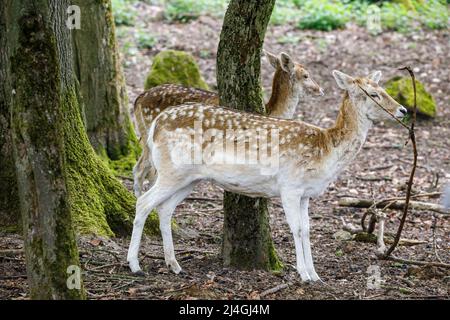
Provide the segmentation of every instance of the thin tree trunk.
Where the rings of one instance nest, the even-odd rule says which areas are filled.
[[[217,65],[217,76],[220,100],[219,104],[242,110],[264,112],[260,80],[260,62],[265,33],[276,0],[251,0],[245,1],[231,0],[225,16],[218,50]],[[261,198],[251,198],[236,194],[225,192],[224,199],[224,224],[223,257],[225,265],[245,269],[263,269],[270,270],[279,269],[281,265],[277,257],[270,234],[267,204],[267,199]]]
[[[138,144],[130,118],[128,108],[128,99],[115,34],[115,27],[110,0],[96,0],[92,1],[76,0],[71,3],[79,6],[81,10],[81,29],[72,31],[75,51],[74,58],[76,74],[80,83],[80,90],[84,106],[84,113],[87,131],[91,143],[98,154],[107,157],[112,160],[117,160],[130,155],[135,158],[138,152]]]
[[[78,108],[74,99],[74,83],[71,76],[71,70],[65,69],[67,61],[71,59],[69,36],[65,24],[65,13],[69,3],[59,0],[47,1],[9,0],[7,8],[10,18],[8,22],[8,42],[15,48],[11,52],[11,83],[13,90],[11,103],[12,117],[11,126],[12,130],[13,150],[16,168],[21,215],[23,223],[24,241],[28,279],[32,299],[81,299],[85,297],[82,287],[70,289],[67,285],[68,274],[67,269],[72,266],[80,266],[72,221],[72,213],[68,191],[67,163],[65,157],[66,147],[64,141],[64,113],[70,109]]]

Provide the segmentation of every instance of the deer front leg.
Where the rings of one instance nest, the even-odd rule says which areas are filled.
[[[305,260],[306,265],[306,269],[312,281],[317,281],[321,279],[317,274],[315,270],[312,255],[310,241],[310,224],[308,211],[309,205],[309,198],[301,198],[300,203],[301,228],[301,238]]]
[[[286,217],[287,222],[293,235],[294,239],[296,254],[297,266],[297,270],[301,277],[302,281],[307,282],[312,280],[306,269],[306,265],[302,240],[302,229],[300,211],[300,205],[301,193],[299,192],[288,191],[281,194],[281,198],[283,207]]]

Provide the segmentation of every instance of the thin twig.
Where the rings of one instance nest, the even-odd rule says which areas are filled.
[[[405,124],[393,114],[374,99],[365,89],[360,86],[359,87],[369,98],[383,110],[387,113],[395,120],[401,125],[409,131],[409,139],[411,140],[413,147],[413,165],[407,185],[405,204],[402,218],[393,243],[389,248],[381,257],[385,259],[392,253],[399,243],[406,219],[408,211],[414,177],[417,166],[417,158],[418,158],[416,141],[415,136],[415,126],[417,115],[417,96],[415,78],[414,72],[412,70],[409,66],[404,67],[399,69],[408,71],[411,77],[413,85],[414,95],[414,103],[413,118],[411,122],[411,126],[409,127]],[[365,216],[361,222],[364,229],[366,224],[364,224]]]
[[[414,159],[413,160],[413,168],[412,166],[410,177],[408,181],[407,188],[405,204],[403,215],[393,244],[389,248],[386,252],[384,256],[386,258],[394,251],[400,240],[402,231],[405,224],[406,219],[409,207],[409,203],[411,196],[412,186],[414,181],[414,177],[417,166],[417,161],[418,155],[415,134],[415,126],[417,115],[417,95],[416,88],[415,77],[414,73],[411,68],[407,66],[399,70],[407,70],[411,77],[413,85],[414,95],[414,104],[413,117],[409,131],[409,136],[412,143]]]
[[[389,257],[385,257],[384,259],[402,263],[407,264],[417,265],[424,266],[433,266],[437,267],[450,268],[450,264],[443,263],[439,262],[434,262],[420,261],[405,259],[400,258],[393,256],[387,256]]]
[[[288,287],[289,285],[285,283],[281,284],[280,284],[272,288],[268,289],[264,291],[260,294],[260,297],[262,297],[275,293],[284,289]]]

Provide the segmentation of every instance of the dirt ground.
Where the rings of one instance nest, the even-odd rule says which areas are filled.
[[[220,255],[222,227],[222,189],[207,183],[200,184],[191,196],[177,208],[175,217],[182,230],[174,237],[177,257],[185,273],[179,276],[173,274],[165,267],[161,239],[144,238],[141,252],[141,264],[147,273],[147,277],[136,277],[130,274],[126,262],[126,252],[129,239],[102,239],[86,236],[79,239],[84,280],[89,299],[377,299],[449,299],[449,269],[430,266],[417,266],[396,262],[379,260],[375,255],[375,244],[355,241],[344,241],[335,238],[335,233],[342,230],[342,219],[357,225],[366,209],[346,208],[338,206],[339,199],[350,197],[377,199],[403,196],[412,161],[411,146],[405,146],[407,132],[396,124],[384,123],[373,128],[363,149],[351,166],[345,170],[321,198],[313,199],[310,206],[311,224],[311,239],[316,268],[325,284],[302,284],[295,269],[295,254],[291,235],[278,200],[273,200],[270,209],[272,235],[278,253],[286,268],[280,273],[226,269],[222,265]],[[267,34],[265,48],[276,53],[285,51],[307,66],[314,78],[325,90],[325,97],[306,99],[297,115],[300,119],[324,127],[332,126],[337,114],[341,95],[330,73],[335,68],[352,75],[365,75],[374,70],[382,70],[384,80],[403,73],[396,69],[407,64],[412,66],[419,80],[424,82],[437,101],[438,115],[434,120],[420,120],[417,125],[419,161],[414,188],[414,193],[437,193],[450,179],[450,78],[449,74],[450,46],[449,31],[430,31],[406,35],[394,32],[386,32],[379,36],[371,36],[362,28],[350,26],[345,30],[328,32],[300,31],[290,26],[270,27]],[[135,52],[132,56],[125,56],[125,70],[131,102],[143,89],[143,83],[154,55],[164,49],[177,49],[191,52],[196,58],[208,84],[215,89],[215,60],[221,21],[206,16],[187,24],[171,24],[160,22],[147,22],[145,16],[148,9],[144,6],[140,10],[142,26],[160,38],[154,49]],[[406,259],[450,263],[450,238],[449,215],[412,210],[406,222],[403,238],[419,241],[414,246],[399,246],[394,255]],[[20,236],[0,234],[0,299],[27,299],[26,273]],[[386,210],[388,232],[395,232],[401,215],[399,210]],[[264,90],[270,94],[272,70],[268,62],[262,61]],[[422,198],[422,201],[438,203],[439,197]],[[131,181],[124,180],[124,184],[131,189]],[[277,286],[274,294],[266,291]],[[377,276],[380,281],[371,282]]]

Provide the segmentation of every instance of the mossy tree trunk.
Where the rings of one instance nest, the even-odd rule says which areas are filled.
[[[8,230],[15,231],[17,228],[20,215],[16,176],[14,161],[12,155],[12,138],[10,130],[10,117],[11,119],[10,104],[12,92],[10,81],[10,60],[9,55],[10,49],[8,45],[6,32],[8,23],[7,14],[7,5],[0,5],[0,100],[0,230],[4,231]]]
[[[65,24],[66,12],[69,2],[53,0],[18,1],[8,0],[2,7],[0,38],[6,49],[1,51],[1,73],[2,80],[0,84],[1,104],[1,130],[15,141],[17,175],[10,174],[12,186],[19,184],[19,192],[10,191],[13,196],[21,195],[21,210],[28,218],[24,223],[26,236],[33,218],[47,223],[47,216],[52,214],[51,208],[61,210],[61,214],[55,215],[55,224],[49,223],[48,228],[53,228],[61,234],[69,232],[70,220],[67,216],[70,214],[76,231],[83,234],[93,234],[107,236],[131,234],[135,203],[135,199],[114,176],[103,160],[97,156],[89,141],[82,119],[77,93],[78,83],[73,71],[73,47],[70,34]],[[6,139],[2,136],[1,154],[2,166],[8,160],[11,167],[12,152],[11,143],[4,143]],[[38,26],[27,27],[27,19],[21,16],[36,17],[30,21]],[[2,203],[5,209],[12,208],[14,203]],[[29,216],[32,205],[37,216]],[[47,206],[40,207],[40,200],[47,201]],[[69,246],[68,241],[57,241],[63,245]],[[54,199],[54,208],[48,199]],[[17,217],[10,219],[17,224]],[[41,27],[37,35],[35,27]],[[14,124],[13,135],[10,123]],[[47,250],[43,243],[42,250]],[[56,222],[64,224],[60,227]],[[44,19],[41,23],[39,17]]]
[[[129,168],[123,168],[131,170],[132,162],[136,160],[138,144],[130,118],[128,108],[128,101],[126,90],[115,33],[115,28],[110,0],[76,0],[71,2],[81,8],[81,30],[73,30],[73,39],[75,51],[74,57],[76,74],[80,83],[80,90],[82,97],[84,114],[88,135],[91,143],[98,154],[113,160],[118,160],[125,157],[129,158]]]
[[[73,97],[73,81],[70,70],[63,70],[67,60],[71,60],[70,39],[65,24],[66,1],[57,0],[49,1],[8,0],[6,4],[7,18],[6,42],[10,56],[9,77],[4,89],[10,92],[11,127],[12,145],[17,177],[18,192],[23,228],[27,270],[31,299],[81,299],[86,296],[80,282],[79,288],[67,288],[68,267],[80,265],[72,221],[72,212],[69,195],[64,125],[64,113],[78,107]]]
[[[261,53],[267,26],[276,0],[251,0],[245,1],[231,0],[225,16],[218,50],[217,65],[217,76],[220,100],[219,104],[238,109],[248,111],[264,112],[260,79],[260,65]],[[280,268],[280,263],[275,252],[270,232],[267,203],[267,199],[261,198],[251,198],[236,194],[225,192],[224,199],[224,224],[223,257],[225,265],[245,269],[261,269],[272,270]]]

